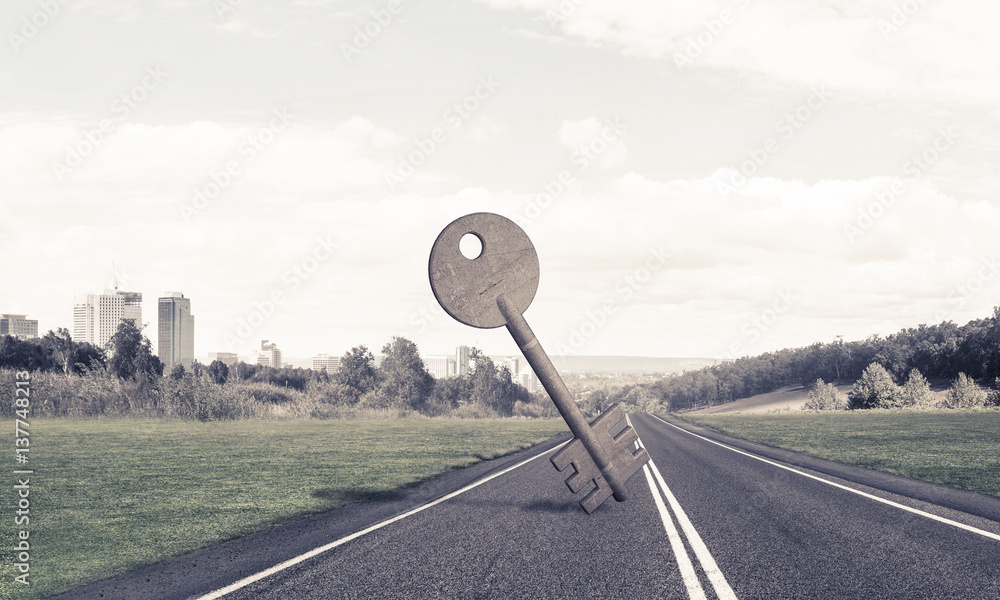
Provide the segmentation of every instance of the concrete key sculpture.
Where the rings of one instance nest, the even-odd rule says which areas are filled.
[[[639,437],[630,425],[620,426],[625,417],[624,409],[617,403],[589,423],[522,315],[534,298],[539,282],[539,263],[537,254],[527,234],[510,219],[491,213],[474,213],[456,219],[440,233],[432,248],[429,261],[430,283],[436,298],[446,312],[461,323],[479,328],[496,328],[505,325],[576,438],[550,458],[553,464],[561,473],[572,467],[566,482],[574,495],[592,481],[595,487],[579,502],[589,515],[610,496],[621,502],[627,498],[626,481],[650,459],[644,448],[631,448]],[[461,239],[470,234],[478,238],[482,245],[482,252],[475,258],[467,258],[460,250]]]

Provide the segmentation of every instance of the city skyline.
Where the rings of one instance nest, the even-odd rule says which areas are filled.
[[[993,29],[1000,7],[983,2],[896,5],[836,0],[822,6],[721,0],[677,6],[654,2],[487,0],[389,5],[313,0],[281,4],[156,0],[140,4],[98,0],[64,4],[51,16],[34,0],[11,0],[0,18],[9,58],[0,69],[0,175],[6,184],[0,210],[1,277],[0,310],[32,316],[42,332],[72,325],[74,296],[82,290],[141,289],[145,315],[155,315],[157,294],[180,289],[197,303],[196,352],[252,353],[262,339],[277,340],[286,353],[303,357],[363,345],[376,352],[398,334],[433,355],[467,344],[495,356],[519,352],[505,330],[470,330],[441,311],[427,282],[427,256],[436,236],[451,220],[476,210],[499,213],[521,224],[538,250],[542,280],[526,318],[549,354],[727,358],[842,339],[849,341],[951,319],[958,323],[988,316],[1000,301],[1000,258],[993,242],[999,224],[1000,44]],[[157,344],[154,317],[145,333]]]
[[[156,337],[150,336],[152,323],[141,324],[141,306],[142,292],[131,292],[114,288],[100,294],[86,293],[77,295],[83,302],[74,304],[74,323],[72,328],[58,325],[45,331],[55,331],[60,328],[67,328],[77,343],[86,342],[106,348],[107,340],[102,344],[97,343],[99,333],[109,339],[117,328],[117,324],[126,318],[132,319],[156,349],[166,372],[179,363],[190,370],[192,360],[207,356],[203,364],[208,364],[217,358],[231,360],[232,355],[242,360],[238,353],[211,351],[196,354],[193,349],[194,316],[191,311],[191,299],[180,292],[165,292],[157,296],[157,318]],[[421,356],[426,361],[434,359],[446,359],[443,377],[468,374],[471,346],[459,344],[452,355],[421,351]],[[26,339],[39,338],[38,320],[27,319],[25,314],[5,314],[0,314],[1,335],[12,335]],[[268,352],[277,353],[277,361],[282,361],[282,354],[276,342],[261,339],[259,348],[246,355],[246,363],[255,364],[263,354],[270,367],[276,360]],[[331,355],[325,352],[311,355],[314,370],[319,359],[323,362],[323,369],[338,370],[341,357],[351,349],[347,348],[340,354]],[[519,371],[519,355],[490,355],[491,358],[501,358],[515,376]],[[459,372],[459,365],[464,357],[466,367]],[[377,356],[381,356],[377,348],[368,348]],[[295,355],[294,360],[302,361],[307,358]]]

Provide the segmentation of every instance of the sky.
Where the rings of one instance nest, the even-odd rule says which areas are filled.
[[[486,210],[512,219],[528,233],[540,258],[540,286],[525,316],[548,353],[729,358],[838,339],[854,340],[947,320],[961,323],[990,315],[999,302],[1000,152],[1000,5],[982,0],[924,1],[614,0],[339,1],[333,0],[9,0],[0,14],[0,313],[27,313],[43,331],[71,326],[75,298],[111,287],[143,292],[145,331],[156,346],[156,297],[177,290],[193,300],[196,358],[224,351],[248,356],[264,338],[276,342],[286,356],[339,355],[362,343],[376,352],[394,336],[408,337],[427,355],[447,354],[463,343],[496,355],[518,353],[505,329],[473,329],[442,312],[428,283],[428,254],[440,230],[461,215]]]

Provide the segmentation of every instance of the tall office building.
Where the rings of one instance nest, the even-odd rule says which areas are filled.
[[[208,355],[208,365],[217,360],[221,361],[229,367],[233,367],[239,360],[237,353],[221,352],[210,352]]]
[[[38,338],[38,320],[28,320],[24,314],[0,314],[0,335],[10,335],[16,338],[23,339],[31,339]]]
[[[124,292],[117,289],[107,290],[100,294],[84,294],[74,306],[74,327],[72,337],[76,343],[86,342],[104,348],[124,319],[131,319],[138,329],[142,329],[142,317],[141,312],[142,294],[138,292]]]
[[[267,340],[261,340],[261,348],[257,355],[256,365],[270,366],[276,368],[281,368],[281,353],[276,344]]]
[[[517,381],[520,371],[520,357],[515,356],[511,356],[504,359],[504,363],[508,368],[511,374],[513,380]]]
[[[325,371],[330,375],[332,375],[337,372],[340,368],[341,361],[340,357],[336,357],[325,354],[320,354],[312,358],[312,370]]]
[[[459,376],[465,376],[469,374],[470,351],[469,347],[464,345],[458,347],[456,350],[456,355],[455,359],[456,363],[456,374]]]
[[[539,390],[540,386],[536,374],[530,369],[526,369],[520,372],[516,380],[531,393],[534,393]]]
[[[191,312],[191,301],[179,292],[168,292],[158,299],[158,355],[164,366],[164,371],[168,373],[177,365],[182,365],[186,370],[191,368],[194,356],[194,318]]]

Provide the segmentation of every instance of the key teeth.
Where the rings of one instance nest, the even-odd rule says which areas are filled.
[[[564,472],[568,467],[573,466],[573,472],[566,478],[565,482],[572,493],[576,494],[593,481],[594,487],[579,503],[586,513],[590,514],[612,495],[612,490],[582,443],[579,439],[574,438],[569,444],[552,456],[550,460],[555,468],[560,472]]]
[[[603,476],[594,480],[595,488],[582,499],[579,503],[587,514],[591,514],[612,495],[612,491]]]
[[[579,439],[574,438],[568,445],[551,457],[551,462],[558,471],[562,472],[572,465],[574,470],[565,481],[572,493],[576,494],[589,482],[601,476],[600,472],[594,464],[592,459]]]

